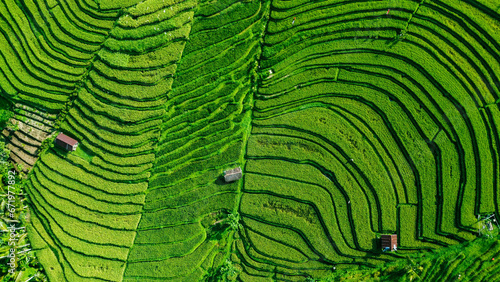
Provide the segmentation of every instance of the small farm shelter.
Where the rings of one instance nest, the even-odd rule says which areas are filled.
[[[75,151],[78,145],[78,141],[62,133],[60,133],[57,137],[55,141],[56,144],[61,147],[68,151]]]
[[[224,171],[224,176],[225,182],[230,182],[235,181],[241,178],[242,176],[242,171],[240,167],[238,167],[233,169]]]
[[[381,235],[381,244],[382,250],[388,250],[393,251],[397,250],[397,236],[396,234],[392,234],[390,235]]]
[[[491,231],[493,230],[493,225],[490,220],[489,222],[488,220],[487,224],[488,230]]]

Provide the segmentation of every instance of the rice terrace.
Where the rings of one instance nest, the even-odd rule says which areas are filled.
[[[49,281],[359,281],[500,281],[500,0],[4,0],[0,2],[0,210],[0,281]]]

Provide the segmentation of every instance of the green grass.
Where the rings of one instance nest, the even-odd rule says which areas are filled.
[[[77,147],[73,154],[77,156],[90,163],[92,161],[93,157],[94,156],[90,153],[86,151],[80,147]]]
[[[348,281],[354,279],[358,281],[408,281],[412,279],[416,281],[427,281],[431,280],[442,281],[454,280],[458,279],[462,281],[473,281],[490,278],[497,274],[498,264],[495,260],[498,259],[499,251],[499,241],[495,239],[489,239],[482,238],[460,244],[455,246],[421,254],[410,255],[398,261],[387,263],[371,270],[358,271],[342,270],[338,271],[318,281]]]

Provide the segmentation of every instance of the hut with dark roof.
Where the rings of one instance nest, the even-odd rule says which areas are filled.
[[[383,251],[396,251],[397,249],[397,235],[395,234],[391,234],[387,235],[381,235],[381,246]]]

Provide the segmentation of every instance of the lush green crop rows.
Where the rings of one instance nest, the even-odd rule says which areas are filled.
[[[157,150],[156,158],[137,237],[142,239],[132,249],[129,259],[130,263],[125,273],[125,278],[141,277],[146,278],[152,276],[147,271],[137,272],[139,266],[148,268],[155,265],[165,271],[154,273],[156,277],[165,279],[175,277],[181,281],[197,281],[210,268],[220,265],[222,259],[214,260],[223,249],[212,249],[213,243],[207,237],[210,233],[207,224],[212,214],[222,211],[230,212],[235,209],[238,199],[238,183],[221,185],[222,170],[242,164],[242,153],[245,128],[243,123],[246,110],[242,105],[248,103],[251,79],[247,74],[256,65],[251,62],[255,59],[259,39],[255,36],[264,26],[253,24],[261,19],[264,10],[259,0],[248,3],[229,1],[218,11],[211,11],[212,6],[204,4],[195,11],[193,26],[175,77],[166,105],[167,109]],[[221,25],[242,27],[237,31],[224,28],[213,29]],[[189,226],[190,233],[176,234],[181,228]],[[160,251],[154,242],[166,241]],[[154,234],[164,234],[168,236],[163,239],[157,238]],[[181,2],[179,8],[183,10],[187,3]],[[182,271],[177,269],[177,265],[185,265]],[[142,261],[141,265],[134,261]]]
[[[245,187],[240,210],[244,216],[243,222],[261,221],[258,232],[268,226],[297,230],[312,250],[319,250],[324,258],[335,254],[355,258],[357,250],[365,254],[363,259],[354,259],[351,264],[376,263],[375,258],[382,259],[376,237],[381,233],[398,233],[401,251],[436,247],[471,239],[476,215],[498,212],[497,204],[499,135],[497,129],[498,111],[486,106],[498,100],[498,51],[490,29],[476,22],[480,19],[460,4],[461,10],[440,1],[420,5],[418,1],[392,2],[390,7],[384,2],[338,1],[304,2],[272,1],[269,24],[265,35],[252,126],[252,133],[248,143]],[[253,259],[251,249],[258,250],[261,243],[255,242],[248,235],[241,238],[249,246],[236,248],[245,277],[269,276],[269,272],[279,273],[278,268],[271,270],[261,264],[278,265],[272,245]],[[329,238],[327,234],[311,233],[314,229],[337,221],[337,231],[330,235],[341,252],[322,247],[319,238]],[[283,278],[296,280],[292,265],[282,264],[290,270],[281,272]],[[310,197],[310,193],[321,187],[331,195]],[[295,222],[305,215],[314,214],[320,221],[302,219],[302,225]],[[323,177],[300,170],[296,166],[309,166]],[[276,218],[267,211],[270,206],[282,216]],[[337,258],[323,263],[331,265],[342,260]],[[290,252],[289,260],[294,261],[295,252]],[[315,213],[303,204],[313,205]],[[311,273],[301,273],[302,276],[316,276]],[[335,195],[332,188],[336,186],[339,192]],[[274,242],[285,245],[289,242]]]
[[[67,153],[56,147],[49,149],[41,158],[32,173],[29,185],[30,197],[36,208],[33,215],[39,219],[33,229],[34,247],[45,250],[46,261],[55,256],[62,268],[52,268],[46,272],[53,281],[61,280],[76,281],[90,279],[119,281],[124,274],[127,260],[139,262],[144,255],[153,256],[146,243],[131,252],[142,215],[146,189],[154,156],[154,143],[158,141],[161,122],[165,111],[162,107],[172,83],[172,78],[184,44],[178,44],[168,37],[155,49],[142,54],[126,53],[120,58],[105,55],[116,41],[110,33],[119,16],[127,14],[126,9],[122,13],[98,11],[80,1],[68,1],[50,10],[44,8],[45,3],[26,3],[28,9],[35,9],[45,16],[51,16],[47,21],[40,19],[38,33],[50,35],[47,47],[69,58],[56,65],[64,75],[58,81],[34,72],[38,79],[32,83],[48,92],[57,89],[75,93],[69,103],[60,130],[81,141],[75,153]],[[189,32],[189,21],[180,26],[172,26],[171,32],[186,38]],[[138,42],[122,41],[120,46],[125,52],[139,46]],[[76,67],[67,67],[69,60],[81,61],[80,73],[71,73]],[[161,21],[158,25],[168,25],[169,21]],[[76,8],[84,4],[86,9]],[[20,61],[28,57],[20,55]],[[227,201],[234,201],[232,195]],[[48,27],[58,27],[52,31]]]
[[[469,242],[434,252],[430,252],[424,255],[414,256],[410,256],[404,260],[392,262],[370,271],[339,271],[330,275],[327,279],[319,281],[344,281],[348,280],[367,281],[375,279],[382,281],[408,281],[418,279],[424,281],[491,281],[498,278],[499,266],[496,260],[499,254],[499,241],[490,239],[480,239],[473,242]]]

